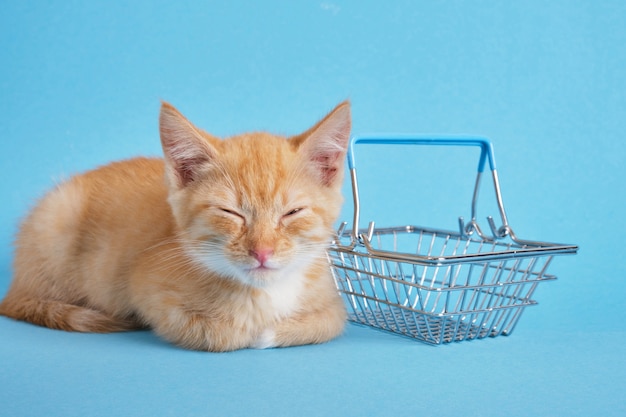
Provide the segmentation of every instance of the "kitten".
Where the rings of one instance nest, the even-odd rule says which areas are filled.
[[[17,237],[12,286],[0,306],[1,315],[56,329],[85,332],[115,332],[148,327],[167,340],[185,348],[214,351],[285,346],[325,342],[339,335],[344,327],[346,313],[327,264],[325,250],[331,238],[333,222],[339,214],[344,161],[351,125],[349,102],[342,103],[307,132],[288,139],[266,133],[251,133],[220,140],[196,127],[172,106],[163,102],[160,114],[160,134],[165,159],[138,158],[114,163],[74,177],[50,191],[24,220]]]

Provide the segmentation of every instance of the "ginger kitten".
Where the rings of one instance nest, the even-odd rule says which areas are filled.
[[[114,332],[149,327],[166,340],[193,350],[226,351],[249,347],[262,348],[326,342],[342,333],[346,316],[343,303],[336,289],[324,254],[343,200],[340,191],[351,123],[349,103],[343,102],[307,132],[288,139],[266,133],[248,133],[221,141],[196,127],[172,106],[163,102],[160,115],[160,133],[165,160],[140,158],[114,163],[74,177],[49,192],[24,220],[16,240],[13,283],[0,306],[1,315],[56,329],[86,332]]]

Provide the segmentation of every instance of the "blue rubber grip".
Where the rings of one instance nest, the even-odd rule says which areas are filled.
[[[490,170],[494,171],[496,168],[493,146],[489,140],[485,138],[463,137],[433,137],[411,136],[372,136],[353,136],[351,139],[348,152],[348,165],[350,169],[355,169],[355,162],[354,149],[357,144],[397,145],[424,145],[447,146],[476,146],[481,148],[481,153],[478,168],[478,172],[484,171],[486,161],[488,161]]]

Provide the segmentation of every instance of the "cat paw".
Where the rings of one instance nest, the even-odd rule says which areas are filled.
[[[276,334],[274,330],[270,328],[267,328],[260,333],[252,344],[251,347],[255,349],[262,349],[271,348],[276,346],[275,340]]]

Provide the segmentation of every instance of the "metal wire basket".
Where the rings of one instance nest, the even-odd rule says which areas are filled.
[[[344,221],[327,253],[334,279],[348,309],[349,320],[430,343],[437,344],[511,334],[525,307],[537,304],[531,297],[539,283],[557,278],[546,273],[554,255],[575,254],[578,246],[518,239],[509,225],[502,201],[492,144],[487,140],[480,138],[372,137],[354,137],[351,142],[348,157],[354,203],[353,229],[347,229]],[[359,229],[360,209],[354,150],[356,144],[478,146],[481,150],[471,209],[471,220],[467,223],[459,217],[459,228],[457,232],[416,226],[377,228],[372,221],[367,229]],[[476,208],[480,183],[487,161],[489,165],[502,224],[498,229],[492,217],[487,217],[491,232],[490,237],[481,230],[476,219]],[[406,247],[413,248],[415,252],[406,252]]]

